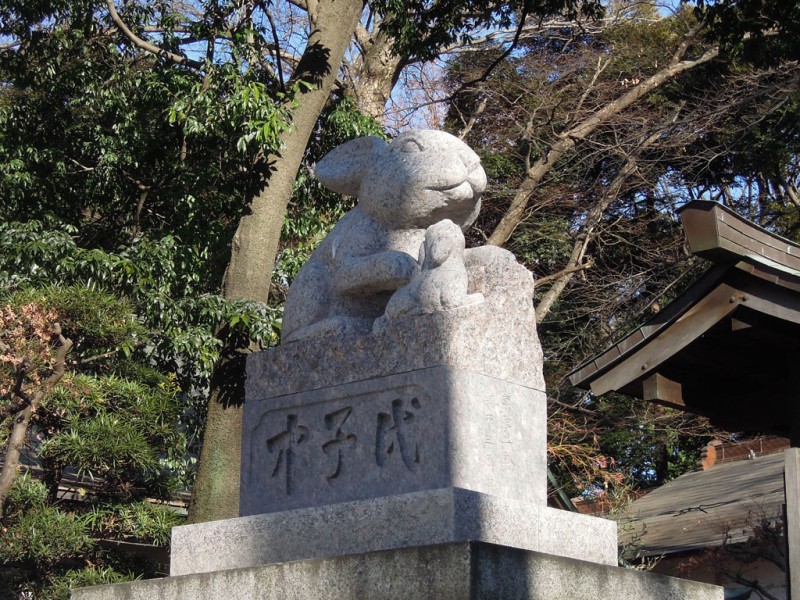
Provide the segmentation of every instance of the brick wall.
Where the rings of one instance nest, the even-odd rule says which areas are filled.
[[[698,466],[698,470],[707,470],[717,464],[731,462],[748,458],[781,452],[790,446],[788,438],[772,436],[766,436],[735,443],[713,440],[703,449]]]

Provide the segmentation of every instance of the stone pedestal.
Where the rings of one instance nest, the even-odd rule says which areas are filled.
[[[546,401],[541,370],[542,361],[529,300],[504,311],[504,319],[497,319],[499,308],[488,302],[475,307],[386,323],[372,334],[350,334],[290,344],[249,358],[244,419],[240,513],[244,516],[452,487],[486,493],[502,498],[523,500],[541,507],[546,506]]]
[[[174,528],[173,533],[170,574],[174,576],[316,558],[474,540],[583,560],[612,566],[617,564],[617,535],[615,522],[457,488],[446,488],[252,516]]]
[[[531,326],[532,312],[523,304],[515,319],[494,321],[490,305],[471,307],[473,319],[450,313],[385,325],[372,334],[350,334],[315,342],[300,342],[252,356],[248,364],[247,399],[244,420],[240,518],[174,528],[170,578],[76,590],[74,600],[154,600],[203,599],[250,600],[273,598],[439,599],[508,598],[593,600],[599,596],[636,600],[722,600],[721,588],[616,568],[616,523],[546,507],[546,401],[541,373],[541,351]]]
[[[243,436],[240,518],[174,528],[170,578],[75,591],[74,600],[124,600],[318,598],[421,599],[523,598],[546,600],[612,598],[638,600],[722,600],[721,588],[616,568],[616,523],[546,507],[546,401],[540,351],[531,301],[531,275],[500,250],[490,249],[467,254],[471,292],[484,295],[482,304],[397,320],[378,319],[370,333],[354,332],[297,342],[249,357]]]
[[[723,589],[716,586],[478,542],[455,543],[358,554],[172,577],[163,579],[74,590],[72,600],[271,600],[276,598],[298,600],[342,599],[353,600],[462,600],[511,598],[521,600],[595,600],[600,597],[622,600],[723,600]]]
[[[447,366],[439,366],[261,400],[252,397],[245,407],[240,512],[244,516],[452,487],[472,490],[542,506],[546,505],[546,399],[544,393],[487,376]]]
[[[541,373],[541,351],[525,317],[491,326],[493,314],[485,305],[469,309],[481,316],[483,327],[449,312],[402,324],[389,324],[372,334],[351,334],[316,342],[300,342],[250,357],[248,366],[247,399],[244,420],[240,518],[174,528],[170,578],[74,591],[73,600],[124,600],[318,598],[421,599],[526,598],[540,600],[593,600],[599,596],[634,600],[722,600],[721,588],[616,568],[616,523],[546,507],[546,401]],[[515,340],[517,350],[503,338],[527,335],[528,345]]]

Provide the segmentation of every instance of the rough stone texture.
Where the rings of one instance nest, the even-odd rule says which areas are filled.
[[[542,371],[543,358],[537,335],[532,300],[532,278],[515,260],[510,253],[496,247],[481,247],[466,253],[467,265],[481,265],[474,270],[475,278],[469,293],[483,290],[485,302],[478,305],[387,322],[372,334],[351,333],[314,340],[305,340],[251,355],[248,359],[246,393],[248,399],[264,399],[437,366],[457,367],[541,391],[545,389]],[[526,273],[520,278],[520,269]]]
[[[485,494],[451,488],[255,516],[177,527],[173,530],[170,572],[172,576],[289,561],[471,540],[482,541],[610,565],[617,565],[617,534],[615,522],[519,501],[506,500]]]
[[[336,148],[318,163],[315,175],[330,189],[360,198],[358,205],[343,217],[312,255],[293,283],[287,299],[283,323],[283,343],[351,332],[368,332],[374,320],[382,314],[391,293],[407,283],[420,266],[414,259],[427,228],[445,218],[466,229],[476,218],[480,207],[480,196],[486,186],[486,176],[475,153],[459,139],[444,132],[426,130],[402,133],[390,145],[375,137],[357,139]]]
[[[461,600],[509,598],[535,600],[595,600],[600,597],[621,600],[724,600],[721,587],[604,565],[599,565],[477,542],[463,542],[443,545],[411,548],[326,559],[297,562],[74,590],[72,600],[184,600],[188,599],[261,600],[277,598],[293,600],[318,600],[324,598],[339,598],[373,600],[405,600],[409,598],[439,600]]]
[[[250,395],[245,406],[243,433],[240,510],[242,516],[432,489],[458,487],[526,501],[542,506],[546,505],[546,399],[544,393],[468,371],[440,366],[263,400]]]

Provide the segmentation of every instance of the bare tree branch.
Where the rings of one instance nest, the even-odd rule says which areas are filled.
[[[31,396],[22,391],[22,386],[27,369],[22,368],[23,376],[18,382],[17,395],[27,400],[26,405],[14,415],[12,430],[7,443],[3,468],[0,474],[0,517],[2,517],[7,497],[16,478],[20,464],[21,449],[26,441],[31,418],[42,401],[62,378],[66,370],[66,357],[72,345],[72,341],[63,336],[60,324],[53,323],[52,335],[56,340],[56,346],[51,373],[47,379],[38,386],[35,393]]]
[[[458,134],[459,139],[465,139],[476,123],[478,119],[485,111],[489,100],[488,96],[484,96],[480,101],[475,111],[474,110],[469,119]]]
[[[180,65],[190,67],[196,69],[200,69],[203,65],[197,61],[188,58],[165,50],[137,36],[125,23],[117,12],[114,4],[114,0],[106,0],[110,16],[120,30],[133,44],[141,49],[161,57],[166,58]]]
[[[277,66],[278,80],[280,85],[281,91],[285,92],[285,84],[282,65],[281,52],[276,25],[273,17],[270,11],[265,10],[272,32],[274,45],[275,46],[274,55]]]
[[[592,134],[601,125],[612,117],[617,115],[660,86],[680,74],[712,60],[718,56],[720,47],[714,46],[697,59],[673,63],[660,70],[650,77],[574,126],[558,135],[558,139],[545,154],[532,165],[514,197],[509,208],[489,238],[489,243],[501,246],[505,243],[522,220],[530,197],[550,170],[566,152],[570,150],[580,141]]]
[[[575,273],[590,267],[590,263],[583,264],[585,251],[593,236],[596,228],[611,202],[618,197],[626,182],[638,169],[638,161],[643,151],[653,145],[661,136],[664,129],[659,127],[656,131],[643,140],[627,158],[625,163],[620,169],[612,182],[604,192],[600,199],[589,211],[586,216],[574,243],[570,257],[564,270],[552,277],[556,281],[543,296],[536,308],[536,318],[538,323],[542,322],[549,312],[551,308],[560,296]],[[677,119],[682,109],[682,104],[676,111],[668,125],[673,125]],[[544,278],[538,281],[540,285],[548,278]]]
[[[529,5],[525,2],[519,18],[519,25],[512,41],[508,48],[484,70],[481,76],[473,80],[465,82],[459,86],[459,92],[468,89],[474,85],[486,81],[496,67],[502,63],[513,51],[517,46],[525,26],[525,22],[529,11]]]

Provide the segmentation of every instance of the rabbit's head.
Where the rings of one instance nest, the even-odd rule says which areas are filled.
[[[461,140],[444,132],[432,130],[404,132],[389,144],[375,137],[360,138],[341,145],[320,160],[315,169],[317,177],[330,189],[344,194],[358,197],[361,209],[378,221],[392,227],[425,228],[444,219],[450,219],[464,230],[474,222],[480,208],[480,197],[486,185],[486,177],[478,156]]]
[[[448,218],[428,227],[425,234],[425,238],[420,251],[419,261],[424,269],[430,269],[442,265],[453,255],[463,256],[465,245],[464,236],[460,228]]]

